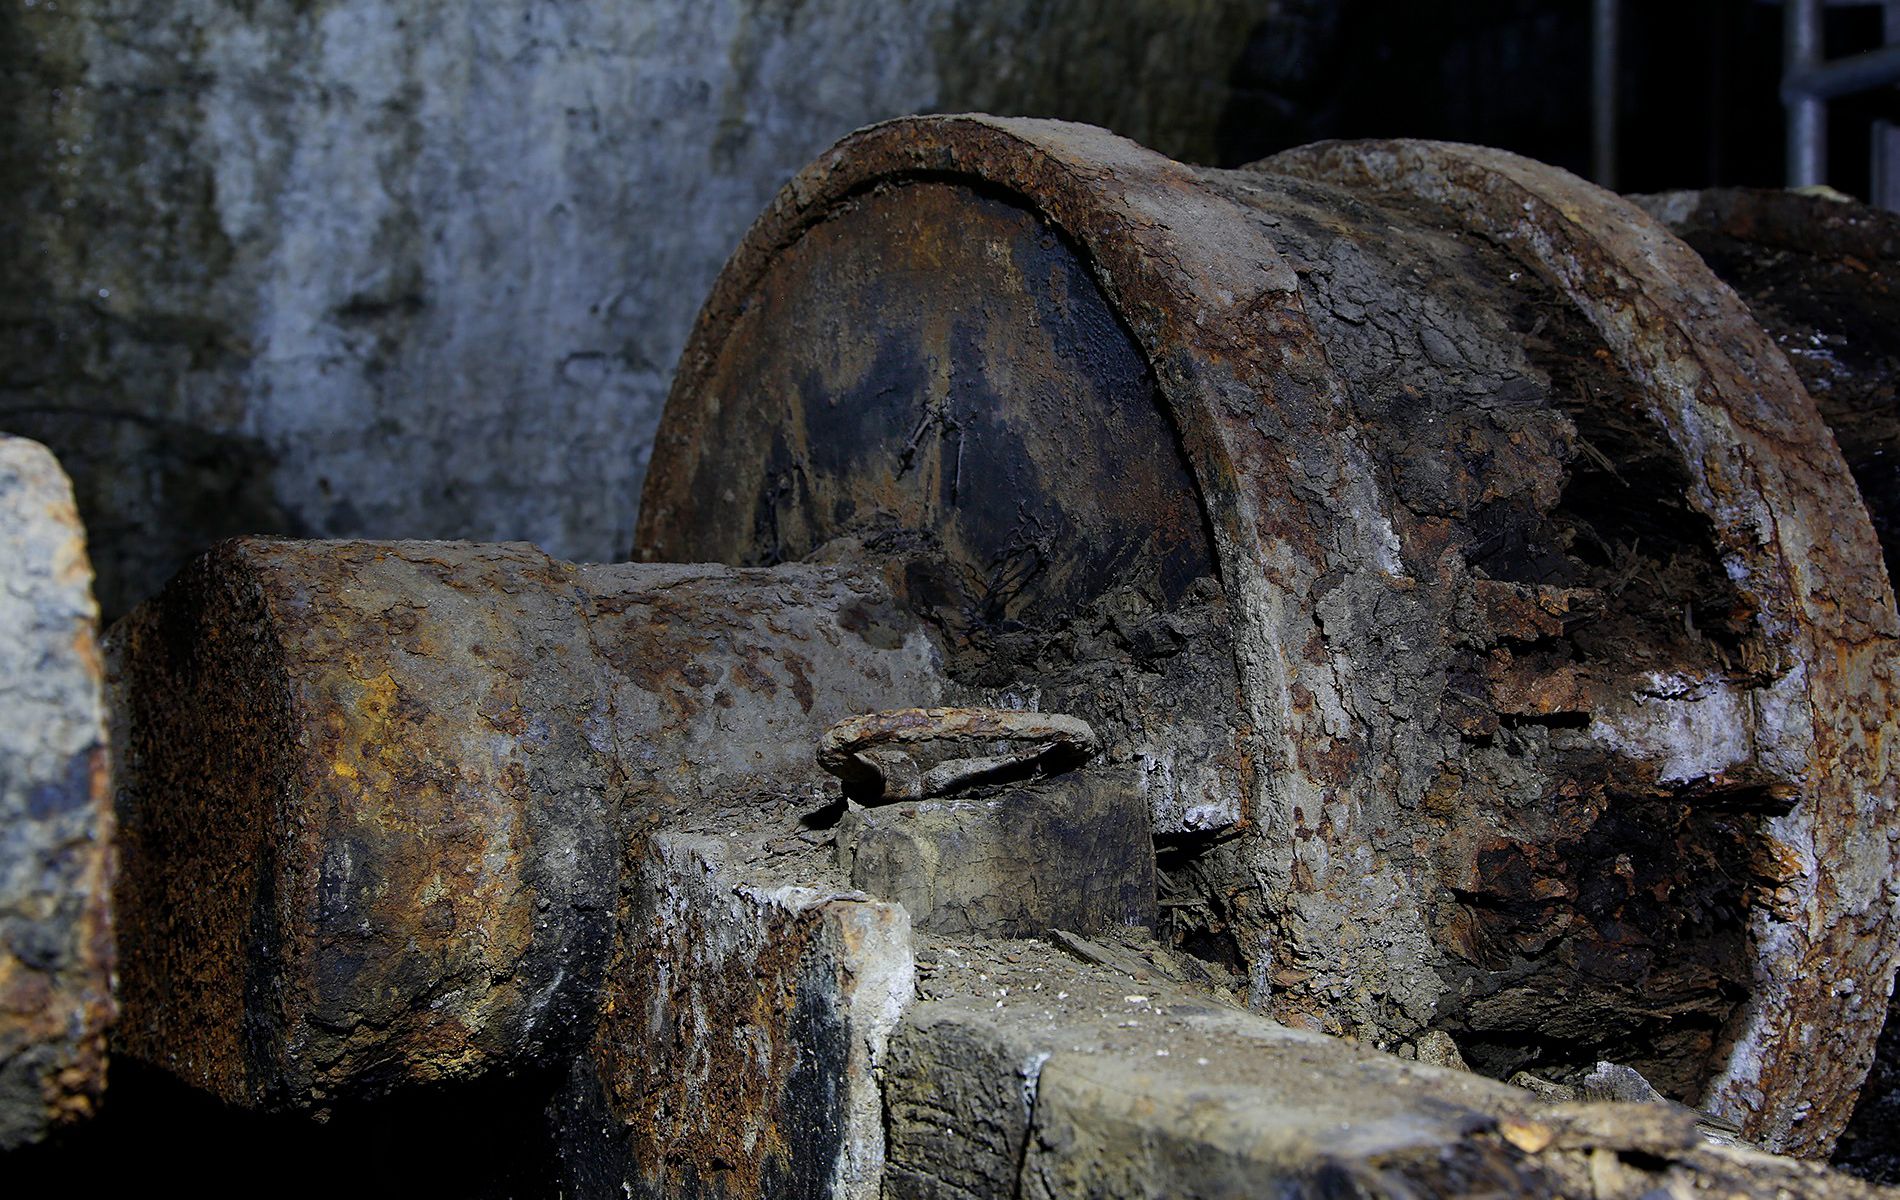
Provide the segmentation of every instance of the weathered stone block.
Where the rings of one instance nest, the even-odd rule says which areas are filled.
[[[107,780],[106,732],[91,569],[69,482],[50,452],[32,441],[0,435],[0,642],[0,1151],[40,1139],[53,1126],[90,1114],[105,1083],[105,1031],[115,1014],[110,991],[113,954],[110,903],[113,822]]]
[[[1350,1195],[1685,1195],[1697,1192],[1822,1197],[1873,1196],[1876,1190],[1820,1167],[1706,1142],[1690,1110],[1662,1104],[1552,1104],[1520,1089],[1469,1074],[1407,1061],[1332,1037],[1296,1030],[1165,984],[1132,986],[1125,975],[1081,966],[1037,944],[965,945],[938,949],[924,993],[893,1039],[888,1079],[890,1200],[961,1200],[986,1196],[1227,1197]]]
[[[1084,769],[1019,786],[853,810],[839,829],[839,855],[855,887],[904,905],[918,929],[955,936],[1031,937],[1055,928],[1091,932],[1124,925],[1153,926],[1155,911],[1155,864],[1147,799],[1110,769]]]

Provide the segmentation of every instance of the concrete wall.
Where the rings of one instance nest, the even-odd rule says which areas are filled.
[[[527,538],[566,558],[613,559],[627,552],[648,445],[676,358],[705,289],[746,226],[789,174],[851,128],[903,112],[975,108],[1091,119],[1181,157],[1211,159],[1236,59],[1260,24],[1312,6],[1267,0],[324,0],[2,0],[0,43],[0,427],[50,444],[75,478],[109,618],[155,588],[188,556],[222,535]]]

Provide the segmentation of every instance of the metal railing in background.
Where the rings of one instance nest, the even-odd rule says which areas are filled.
[[[1831,99],[1900,83],[1900,0],[1873,0],[1884,7],[1883,47],[1832,61],[1826,58],[1823,33],[1826,0],[1784,0],[1784,70],[1780,93],[1787,111],[1786,132],[1787,184],[1792,187],[1822,185],[1827,182],[1827,102]],[[1900,125],[1881,119],[1872,129],[1871,201],[1878,206],[1900,210]]]
[[[1617,81],[1620,35],[1620,0],[1592,0],[1591,42],[1592,46],[1592,180],[1603,187],[1615,191],[1618,150],[1618,104]]]
[[[1786,110],[1786,180],[1789,187],[1824,185],[1827,181],[1827,102],[1832,99],[1900,83],[1900,0],[1781,0],[1784,14],[1784,69],[1780,91]],[[1613,190],[1617,188],[1619,43],[1621,34],[1621,0],[1592,0],[1591,174],[1595,182]],[[1879,4],[1884,10],[1882,48],[1832,60],[1825,58],[1824,13],[1829,4]],[[1876,119],[1871,130],[1870,202],[1877,206],[1900,212],[1900,122]]]

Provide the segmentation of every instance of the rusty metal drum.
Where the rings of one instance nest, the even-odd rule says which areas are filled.
[[[855,134],[799,175],[755,226],[716,284],[681,365],[649,471],[634,553],[647,561],[879,563],[899,599],[939,634],[955,684],[996,707],[1043,707],[1084,718],[1150,797],[1173,940],[1231,975],[1258,1011],[1401,1050],[1441,1030],[1477,1070],[1559,1076],[1610,1059],[1778,1150],[1825,1154],[1847,1118],[1884,1017],[1894,953],[1893,602],[1876,539],[1833,438],[1784,353],[1694,253],[1638,207],[1556,170],[1499,152],[1415,141],[1315,145],[1233,172],[1186,167],[1095,129],[1042,121],[945,116],[892,122]]]

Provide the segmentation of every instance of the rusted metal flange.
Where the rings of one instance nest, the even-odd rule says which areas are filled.
[[[1845,200],[1780,189],[1720,188],[1630,197],[1687,242],[1742,299],[1786,354],[1837,440],[1881,541],[1890,574],[1900,562],[1900,214]],[[1900,1146],[1900,1010],[1890,1005],[1876,1060],[1834,1159],[1891,1175]]]
[[[982,253],[1021,264],[1024,228],[1044,228],[1088,277],[1036,312],[1069,311],[1091,287],[1144,360],[1153,389],[1115,384],[1102,356],[1074,355],[1073,419],[1142,421],[1150,404],[1179,444],[1117,443],[1159,502],[1131,503],[1090,467],[1022,476],[1018,508],[1103,511],[1118,532],[1180,504],[1164,465],[1182,458],[1204,517],[1241,700],[1223,776],[1243,797],[1218,820],[1255,834],[1209,852],[1207,902],[1257,1005],[1291,1021],[1397,1042],[1443,1027],[1493,1070],[1511,1069],[1514,1038],[1549,1055],[1629,1053],[1675,1097],[1709,1105],[1776,1149],[1825,1151],[1865,1070],[1891,973],[1891,651],[1897,623],[1872,536],[1832,440],[1778,350],[1694,256],[1638,210],[1563,174],[1507,155],[1414,143],[1321,147],[1239,173],[1192,170],[1099,131],[1052,122],[946,116],[863,130],[801,173],[754,228],[713,291],[684,358],[647,478],[636,553],[768,563],[852,538],[912,582],[1004,561],[1010,539],[971,537],[956,475],[909,483],[908,462],[961,462],[943,397],[1008,355],[927,342],[928,321],[880,323],[881,298],[924,292],[969,346],[1001,346],[1057,327],[982,303],[902,247],[969,244],[958,272],[976,272]],[[1092,606],[1128,578],[1180,609],[1152,571],[1071,536],[1047,546],[1077,584],[1001,614],[1045,640],[977,672],[990,687],[1065,686],[1060,609]],[[931,371],[883,377],[853,361],[829,367],[791,343],[801,313],[814,331],[870,329],[866,358],[911,355]],[[1060,422],[996,390],[997,423],[1054,442]],[[973,607],[916,585],[909,599],[951,631]],[[1131,722],[1089,710],[1112,758]],[[812,260],[871,264],[827,275]]]
[[[1782,348],[1836,438],[1864,499],[1890,565],[1900,561],[1900,214],[1861,204],[1779,189],[1725,188],[1630,197],[1684,240],[1747,303],[1751,312]]]

